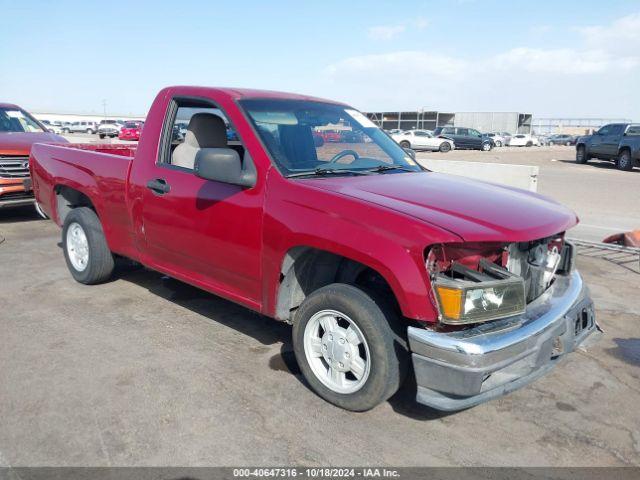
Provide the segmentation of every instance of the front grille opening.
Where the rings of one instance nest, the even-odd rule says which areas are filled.
[[[29,177],[29,156],[0,156],[0,178],[25,178]]]

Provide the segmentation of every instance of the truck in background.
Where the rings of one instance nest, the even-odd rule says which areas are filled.
[[[593,158],[603,160],[613,161],[618,169],[626,171],[632,170],[634,166],[640,166],[640,124],[624,123],[614,123],[605,125],[591,135],[579,137],[576,141],[576,162],[580,164],[584,164]]]

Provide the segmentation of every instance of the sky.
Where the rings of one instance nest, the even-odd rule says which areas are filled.
[[[260,1],[132,0],[115,2],[0,0],[0,101],[15,102],[30,111],[64,113],[102,113],[104,99],[108,115],[145,115],[157,91],[167,85],[196,85],[246,87],[303,93],[343,101],[361,110],[518,111],[541,117],[640,118],[640,1],[617,0],[597,1],[444,0],[432,1]]]

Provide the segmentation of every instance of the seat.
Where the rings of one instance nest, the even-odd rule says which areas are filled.
[[[222,118],[216,115],[208,113],[196,113],[190,119],[185,136],[184,142],[177,146],[173,152],[171,164],[185,168],[193,169],[197,153],[204,148],[227,148],[226,126]]]
[[[290,169],[302,169],[315,168],[321,163],[318,160],[316,147],[310,127],[303,125],[279,125],[279,131],[280,143],[283,153],[287,160],[286,167]]]

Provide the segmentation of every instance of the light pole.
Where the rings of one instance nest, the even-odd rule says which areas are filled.
[[[103,111],[104,118],[105,120],[107,115],[106,112],[106,107],[107,103],[106,99],[103,99],[102,101]]]

